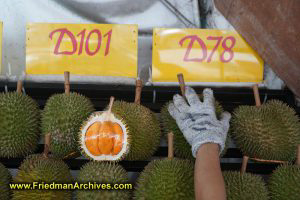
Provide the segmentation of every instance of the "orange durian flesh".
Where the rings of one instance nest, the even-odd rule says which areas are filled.
[[[117,135],[118,136],[116,137],[121,139],[118,139],[115,141],[114,151],[113,149],[113,155],[117,155],[121,150],[123,146],[123,139],[122,139],[124,136],[123,130],[122,129],[120,125],[116,123],[115,123],[113,127],[114,127],[114,129],[115,133],[119,134]]]
[[[96,122],[92,124],[88,129],[85,136],[85,144],[88,149],[90,153],[96,156],[102,155],[98,147],[97,140],[97,138],[95,138],[97,135],[99,131],[101,126],[101,122]]]
[[[104,121],[103,123],[99,122],[96,122],[91,125],[88,129],[86,133],[85,144],[88,150],[91,154],[95,156],[106,155],[116,155],[121,151],[123,144],[123,136],[124,134],[122,129],[120,125],[117,123],[109,121]]]

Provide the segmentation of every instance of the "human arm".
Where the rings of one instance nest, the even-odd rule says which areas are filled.
[[[223,177],[221,172],[219,154],[219,148],[218,144],[210,143],[206,143],[199,148],[196,157],[194,177],[195,187],[195,194],[196,200],[226,200],[226,194],[224,182]]]
[[[169,112],[176,121],[178,126],[183,133],[186,139],[192,147],[192,151],[193,155],[196,159],[195,168],[195,190],[196,200],[225,200],[226,196],[224,182],[220,167],[219,154],[224,148],[229,127],[230,113],[224,112],[221,116],[221,121],[216,118],[213,93],[211,89],[205,89],[203,93],[203,102],[200,101],[195,91],[191,88],[187,87],[185,96],[187,101],[179,95],[174,95],[173,102],[169,106]]]

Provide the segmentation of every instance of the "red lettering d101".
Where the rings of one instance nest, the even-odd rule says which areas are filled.
[[[66,55],[72,55],[76,53],[78,44],[76,39],[73,33],[66,28],[61,28],[63,29],[57,29],[51,32],[49,36],[52,41],[52,39],[54,34],[56,33],[60,33],[56,44],[53,53],[56,55],[61,55],[59,54]],[[76,35],[80,37],[78,55],[81,55],[83,51],[83,46],[85,46],[85,51],[87,55],[92,56],[93,56],[99,52],[101,47],[102,38],[101,31],[97,29],[95,29],[89,32],[86,38],[85,37],[86,29],[84,29]],[[69,38],[72,44],[72,50],[70,51],[59,51],[61,43],[62,43],[63,39],[65,36]],[[110,30],[103,36],[106,37],[107,35],[107,40],[104,57],[105,55],[106,57],[109,53],[112,34],[112,30]],[[90,41],[90,39],[93,33],[97,35],[97,45],[94,51],[90,50],[90,45],[89,47]]]

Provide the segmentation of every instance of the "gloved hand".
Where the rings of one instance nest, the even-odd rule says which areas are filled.
[[[222,113],[220,121],[216,117],[213,92],[211,89],[204,89],[203,94],[203,102],[200,101],[195,91],[191,87],[186,87],[185,93],[186,101],[182,96],[178,95],[174,95],[173,99],[173,103],[169,104],[168,110],[172,117],[176,120],[177,124],[184,136],[188,142],[192,147],[192,153],[195,158],[199,148],[202,144],[209,143],[214,143],[219,144],[220,148],[220,153],[223,151],[229,127],[229,122],[231,117],[230,113],[226,112]]]

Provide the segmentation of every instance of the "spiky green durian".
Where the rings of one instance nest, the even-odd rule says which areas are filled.
[[[13,180],[14,183],[30,183],[37,182],[42,183],[42,182],[46,183],[50,183],[54,182],[57,183],[72,183],[72,178],[68,167],[62,160],[55,158],[50,158],[52,157],[46,158],[40,154],[35,154],[27,157],[22,163],[16,176]],[[39,199],[56,200],[64,200],[71,199],[71,191],[65,190],[40,190],[34,189],[36,190],[13,190],[13,200],[35,200]]]
[[[115,163],[109,162],[103,162],[91,161],[82,167],[77,178],[77,182],[84,183],[90,182],[93,184],[94,182],[98,183],[106,184],[110,184],[110,186],[103,190],[77,190],[77,200],[93,200],[95,199],[100,200],[113,200],[117,199],[128,200],[130,199],[130,190],[113,190],[113,184],[126,184],[129,182],[127,172],[119,165]]]
[[[137,181],[136,189],[134,195],[134,200],[145,200],[143,199],[152,200],[190,200],[194,199],[194,170],[193,172],[194,165],[192,161],[188,160],[183,160],[174,158],[176,159],[170,159],[154,160],[149,163],[141,174]]]
[[[154,153],[158,147],[160,141],[161,133],[160,126],[159,122],[154,113],[144,106],[133,103],[130,103],[122,101],[115,101],[112,108],[112,113],[114,114],[125,123],[128,130],[129,151],[125,158],[125,159],[130,160],[142,160],[149,159]]]
[[[297,145],[300,144],[300,125],[299,120],[294,110],[287,105],[277,100],[272,100],[259,107],[253,106],[240,106],[235,110],[232,122],[233,136],[237,145],[242,151],[244,155],[260,159],[272,160],[293,161],[296,157]]]
[[[282,165],[275,170],[271,176],[269,180],[269,188],[271,195],[272,200],[299,200],[300,198],[300,168],[299,166],[291,165]]]
[[[51,137],[50,149],[51,153],[58,157],[64,157],[69,155],[75,152],[79,152],[77,138],[78,133],[80,129],[82,122],[88,118],[88,117],[94,110],[93,106],[90,100],[84,96],[74,92],[73,92],[68,95],[66,94],[56,94],[50,97],[47,102],[45,107],[42,113],[42,132],[44,135],[50,133]]]
[[[11,194],[9,184],[11,180],[11,175],[10,173],[1,162],[0,165],[0,199],[3,200],[9,200]]]
[[[0,157],[22,157],[29,154],[33,152],[37,146],[39,137],[39,121],[40,113],[39,108],[37,104],[33,99],[26,95],[20,94],[16,92],[10,92],[6,93],[0,94]]]
[[[269,198],[268,191],[266,186],[263,180],[260,176],[248,173],[241,174],[240,172],[236,171],[225,171],[223,173],[226,189],[227,196],[227,200],[268,200]]]
[[[180,130],[172,116],[169,114],[168,109],[168,105],[171,103],[169,102],[162,107],[161,112],[161,119],[164,132],[165,135],[169,133],[169,132],[173,132],[174,136],[174,149],[175,155],[181,158],[192,159],[193,159],[193,156],[191,151],[191,147],[184,137],[183,133]],[[223,112],[224,111],[221,105],[221,104],[216,101],[215,104],[216,112],[218,119]],[[221,156],[225,154],[227,146],[228,146],[226,142],[224,151],[223,151]],[[228,141],[228,140],[229,139],[225,140]]]

